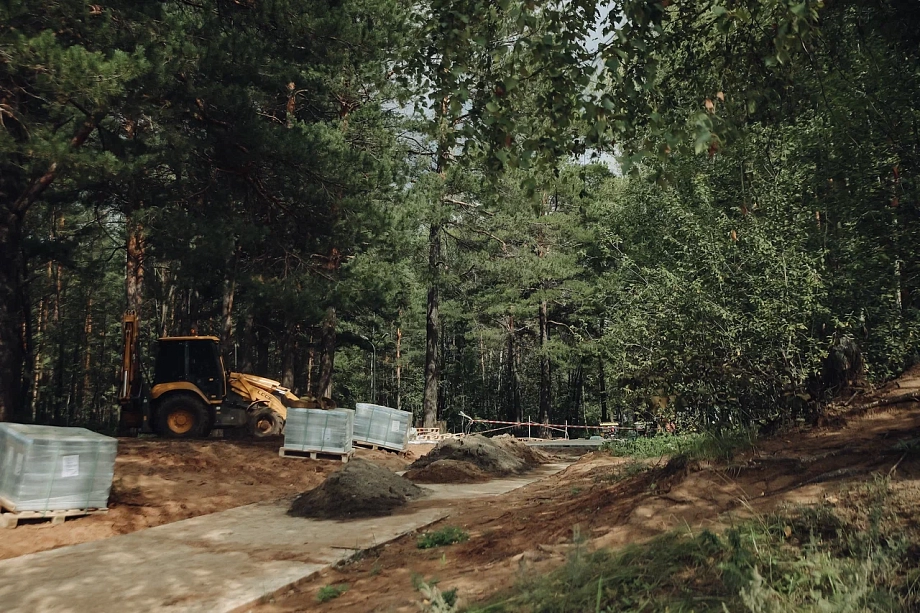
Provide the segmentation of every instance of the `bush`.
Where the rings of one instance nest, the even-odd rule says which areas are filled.
[[[738,449],[752,445],[755,438],[751,431],[740,430],[716,435],[710,433],[671,435],[659,435],[645,438],[615,439],[605,442],[600,449],[618,457],[652,458],[668,455],[686,455],[688,459],[708,461],[729,461]]]
[[[334,599],[346,592],[349,588],[349,584],[340,584],[338,585],[327,585],[321,588],[318,592],[316,598],[317,602],[324,603]]]
[[[448,526],[433,532],[427,532],[419,536],[417,545],[419,549],[429,549],[464,542],[469,539],[469,533],[458,527],[452,526]]]

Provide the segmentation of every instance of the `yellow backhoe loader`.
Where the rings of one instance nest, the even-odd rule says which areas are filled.
[[[139,321],[136,312],[127,311],[123,319],[123,335],[124,351],[119,397],[121,406],[120,427],[122,431],[134,429],[140,432],[154,432],[168,438],[194,438],[208,436],[212,429],[247,428],[256,438],[282,434],[288,408],[335,408],[331,399],[299,398],[277,381],[255,375],[225,371],[217,336],[183,336],[158,338],[153,378],[149,385],[142,375],[139,344]]]

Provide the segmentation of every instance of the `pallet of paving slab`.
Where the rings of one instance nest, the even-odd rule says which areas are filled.
[[[416,440],[425,441],[435,441],[440,440],[440,427],[429,428],[425,428],[421,427],[416,429]]]
[[[373,443],[365,441],[353,440],[351,445],[369,449],[390,451],[400,453],[405,451],[405,449],[394,445],[389,445],[378,443]]]
[[[31,519],[50,519],[52,525],[63,524],[67,518],[108,513],[108,508],[96,508],[38,511],[24,510],[16,510],[16,505],[0,496],[0,528],[16,528],[20,520]]]
[[[314,450],[300,450],[281,447],[279,450],[279,456],[283,458],[287,457],[292,458],[320,460],[327,460],[340,461],[344,463],[348,462],[354,454],[354,451],[344,452],[345,453]]]

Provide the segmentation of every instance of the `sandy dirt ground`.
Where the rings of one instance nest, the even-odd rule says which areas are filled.
[[[343,467],[341,462],[278,457],[280,439],[261,441],[236,441],[212,439],[196,441],[121,438],[119,447],[108,514],[67,519],[64,525],[53,526],[47,521],[22,522],[16,529],[0,530],[0,559],[96,540],[252,503],[290,497],[320,485],[327,476]],[[433,446],[413,444],[404,455],[378,450],[358,449],[356,455],[394,471],[400,471]]]
[[[920,459],[908,457],[897,448],[897,441],[920,437],[920,404],[902,404],[832,419],[833,426],[793,432],[756,443],[726,465],[669,465],[666,458],[645,465],[596,452],[584,457],[563,472],[496,499],[479,499],[454,508],[452,516],[435,526],[460,526],[471,534],[467,543],[430,550],[418,550],[415,536],[407,536],[342,567],[328,571],[252,609],[261,613],[290,613],[296,611],[418,612],[421,596],[414,586],[419,580],[434,581],[444,590],[456,588],[461,603],[482,600],[521,579],[560,566],[574,547],[615,547],[646,539],[671,529],[723,528],[734,519],[797,504],[838,503],[843,493],[879,474],[891,476],[892,488],[905,494],[904,500],[920,500]],[[349,584],[349,589],[337,599],[320,604],[316,598],[319,588],[332,584]]]
[[[650,538],[670,529],[719,529],[738,519],[796,504],[846,504],[846,493],[878,475],[890,477],[892,488],[905,503],[905,520],[916,521],[920,498],[920,457],[901,451],[898,442],[920,437],[920,402],[914,400],[862,410],[860,406],[920,389],[920,367],[874,393],[845,398],[834,412],[817,427],[787,432],[758,442],[739,452],[731,462],[718,464],[676,463],[664,458],[640,462],[595,452],[583,457],[562,472],[502,496],[451,502],[451,517],[432,527],[460,526],[471,534],[467,543],[421,551],[413,534],[359,555],[353,562],[324,572],[252,608],[260,613],[290,613],[296,611],[418,611],[421,597],[415,587],[421,579],[445,589],[457,589],[461,604],[480,600],[507,588],[523,577],[536,576],[562,564],[575,547],[616,547]],[[220,441],[181,442],[121,440],[110,514],[84,518],[57,527],[46,523],[28,525],[0,534],[0,558],[107,537],[257,501],[289,497],[318,485],[342,465],[338,463],[280,459],[276,442],[261,443]],[[413,457],[363,450],[358,455],[397,471],[429,449],[412,448]],[[350,588],[334,600],[319,604],[316,597],[322,586],[347,583]],[[445,502],[422,500],[409,504],[416,508]]]

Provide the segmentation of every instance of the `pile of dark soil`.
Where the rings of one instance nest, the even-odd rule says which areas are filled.
[[[342,469],[329,477],[322,485],[295,498],[288,513],[293,516],[326,519],[338,519],[381,516],[390,514],[394,510],[404,505],[410,500],[424,496],[426,492],[410,481],[385,468],[361,459],[353,459]]]
[[[522,473],[546,461],[539,452],[535,452],[519,441],[510,437],[490,438],[480,435],[472,435],[459,439],[450,439],[442,441],[431,451],[410,465],[409,470],[423,469],[436,462],[446,460],[472,464],[476,468],[491,476],[499,476]]]
[[[422,468],[408,470],[404,476],[414,482],[423,483],[474,483],[487,481],[490,477],[477,466],[469,462],[446,459],[442,459],[433,462]]]

